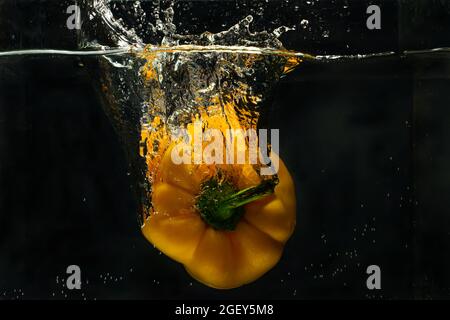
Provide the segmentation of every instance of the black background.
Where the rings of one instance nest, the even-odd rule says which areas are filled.
[[[205,287],[189,277],[180,265],[161,255],[142,237],[135,218],[136,204],[132,195],[126,159],[110,123],[104,114],[90,74],[76,57],[0,57],[0,299],[59,298],[87,299],[124,298],[180,299],[203,298],[309,299],[314,298],[450,298],[450,292],[450,169],[450,60],[447,54],[376,59],[343,63],[305,64],[281,81],[276,90],[271,115],[273,127],[281,129],[281,152],[295,178],[299,202],[297,230],[287,245],[282,261],[269,273],[254,283],[232,291],[219,291]],[[319,19],[328,26],[329,38],[322,38],[323,30],[285,35],[287,48],[314,53],[364,53],[450,46],[450,7],[448,1],[380,1],[383,15],[382,30],[368,31],[365,27],[367,1],[355,1],[342,17],[335,8],[343,5],[324,1],[300,11],[318,25]],[[16,1],[8,0],[0,4],[0,49],[59,48],[76,48],[77,36],[65,28],[67,1]],[[214,1],[208,7],[195,2],[193,8],[205,21],[202,28],[214,28],[222,8],[231,4]],[[64,289],[66,267],[72,264],[81,266],[83,283],[81,292]],[[373,264],[380,265],[382,272],[382,291],[369,291],[366,287],[366,267]]]

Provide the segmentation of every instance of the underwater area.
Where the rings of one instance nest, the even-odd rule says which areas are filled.
[[[81,9],[81,29],[67,29],[67,8],[74,1],[5,1],[0,4],[0,299],[340,299],[450,299],[450,130],[450,1],[379,1],[382,14],[381,29],[370,30],[367,25],[369,1],[270,0],[261,1],[145,1],[76,1]],[[181,265],[167,257],[146,240],[139,229],[153,209],[149,196],[154,182],[147,153],[158,152],[162,139],[151,145],[141,140],[153,133],[155,117],[162,118],[168,132],[182,123],[186,128],[201,106],[215,107],[216,99],[222,99],[217,105],[237,108],[239,120],[250,126],[279,129],[279,153],[294,180],[297,203],[295,231],[285,245],[281,260],[259,279],[236,289],[218,291],[194,280]],[[66,268],[78,264],[82,273],[82,290],[68,290]],[[369,290],[367,267],[377,265],[381,271],[381,290]]]

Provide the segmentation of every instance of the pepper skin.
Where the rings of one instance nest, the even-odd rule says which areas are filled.
[[[293,233],[296,220],[296,201],[294,183],[285,165],[280,158],[277,184],[272,186],[272,193],[252,198],[251,195],[256,193],[263,184],[261,178],[251,165],[238,165],[174,164],[171,157],[172,145],[165,153],[162,159],[153,185],[152,196],[153,210],[142,227],[143,234],[154,246],[171,258],[183,264],[190,275],[207,286],[219,289],[229,289],[238,287],[256,280],[276,265],[281,257],[284,245]],[[227,203],[235,209],[224,210],[226,216],[234,215],[234,220],[227,224],[213,225],[207,222],[207,210],[204,216],[199,208],[208,207],[215,194],[221,203]],[[209,182],[229,192],[230,197],[224,196],[222,202],[220,198],[223,192],[217,194],[204,187]],[[231,196],[242,190],[238,197]],[[214,209],[210,207],[214,219]],[[209,190],[211,194],[205,194]]]

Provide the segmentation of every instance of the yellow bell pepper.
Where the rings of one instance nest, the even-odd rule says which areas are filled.
[[[184,265],[189,274],[199,281],[211,287],[222,289],[228,289],[238,287],[256,280],[277,264],[282,254],[284,245],[293,233],[296,220],[296,198],[293,180],[283,162],[279,159],[278,176],[262,180],[251,164],[239,165],[174,164],[171,157],[172,144],[166,151],[160,162],[152,189],[152,200],[153,210],[142,227],[143,234],[156,247],[165,254]],[[279,156],[272,153],[272,159]]]

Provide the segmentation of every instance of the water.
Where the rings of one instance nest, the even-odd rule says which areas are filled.
[[[57,55],[66,56],[106,56],[116,54],[122,54],[130,52],[130,48],[123,47],[125,48],[110,49],[98,50],[68,50],[46,49],[38,49],[20,50],[6,51],[0,52],[0,57],[5,57],[28,56],[42,56],[40,55],[49,56],[53,56]]]
[[[27,56],[31,57],[46,56],[50,59],[60,56],[87,58],[91,61],[98,60],[95,68],[107,101],[105,108],[124,142],[134,169],[133,173],[143,206],[151,209],[149,198],[153,176],[152,159],[157,158],[165,149],[159,149],[168,135],[168,131],[174,131],[180,126],[187,126],[194,115],[206,105],[214,110],[208,116],[229,114],[229,110],[237,110],[239,120],[247,126],[254,126],[259,123],[266,110],[275,86],[279,79],[303,64],[314,63],[332,66],[339,63],[354,62],[363,64],[369,61],[383,61],[387,59],[405,59],[427,56],[448,56],[450,48],[437,48],[427,50],[348,55],[318,55],[286,50],[278,40],[278,36],[289,28],[283,27],[274,31],[255,34],[250,32],[251,19],[244,19],[234,27],[222,32],[189,36],[177,34],[173,22],[173,13],[169,7],[154,13],[155,23],[131,30],[116,21],[104,1],[95,1],[103,14],[102,18],[114,31],[115,44],[111,45],[96,43],[89,38],[82,49],[73,51],[44,49],[0,52],[0,63],[10,58]],[[330,273],[333,278],[348,265],[337,265],[336,272]],[[325,236],[320,241],[335,243],[339,241]],[[141,223],[147,217],[145,212],[138,215]],[[300,181],[302,188],[307,188],[308,181]],[[331,169],[327,168],[319,173],[324,176]],[[318,268],[316,277],[321,278],[322,270]],[[377,243],[383,241],[378,232]],[[152,37],[156,40],[149,42],[144,40]],[[375,240],[370,239],[370,245],[375,245]],[[136,12],[144,10],[137,5]],[[155,119],[163,120],[156,125]],[[361,211],[367,209],[361,205]],[[323,179],[323,186],[328,182]],[[331,214],[326,218],[333,219]]]
[[[227,120],[220,126],[233,127],[233,122],[230,118],[236,117],[235,122],[246,128],[270,127],[270,123],[261,120],[269,106],[273,88],[280,79],[303,63],[333,64],[354,61],[361,62],[389,58],[406,58],[421,55],[435,55],[450,52],[449,48],[437,48],[428,50],[347,55],[319,55],[287,50],[279,39],[283,34],[296,30],[295,26],[276,26],[271,30],[251,31],[255,16],[262,15],[262,11],[256,10],[225,30],[214,33],[210,32],[191,34],[181,31],[174,23],[175,1],[152,1],[153,10],[149,10],[148,3],[135,2],[126,4],[114,1],[96,0],[85,11],[89,12],[91,25],[83,28],[79,50],[67,50],[45,49],[5,51],[0,53],[0,59],[22,56],[76,56],[82,58],[92,57],[98,59],[97,74],[106,99],[105,108],[128,150],[135,171],[134,175],[140,186],[140,197],[145,207],[150,208],[149,194],[158,161],[170,143],[172,137],[179,129],[188,127],[194,118],[201,114],[205,124],[210,123],[209,119],[216,117]],[[140,214],[140,222],[144,221],[146,214]],[[307,24],[303,19],[301,25]]]
[[[259,55],[279,55],[291,57],[296,57],[306,61],[327,63],[336,62],[343,62],[355,60],[359,60],[362,62],[369,59],[389,57],[405,58],[424,55],[449,54],[450,48],[446,47],[420,50],[406,50],[399,53],[392,51],[381,52],[366,54],[336,55],[317,55],[287,50],[280,50],[267,48],[236,46],[208,46],[180,45],[179,46],[163,47],[152,46],[145,49],[148,51],[161,52],[190,52],[194,53],[205,52],[210,52],[249,53]],[[33,56],[104,56],[125,54],[141,52],[144,49],[137,49],[131,45],[127,47],[90,50],[69,50],[47,49],[30,49],[22,50],[0,51],[0,57]]]

